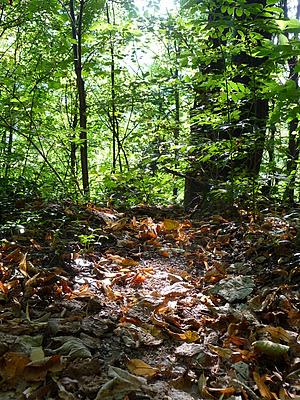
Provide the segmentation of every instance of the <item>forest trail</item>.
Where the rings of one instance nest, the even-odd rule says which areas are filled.
[[[6,208],[2,216],[0,262],[0,301],[1,319],[0,372],[1,378],[0,399],[164,400],[223,399],[247,400],[252,399],[300,399],[299,358],[300,351],[299,244],[296,227],[299,213],[266,212],[255,217],[241,210],[238,217],[215,215],[192,221],[173,209],[138,207],[123,213],[93,205],[80,206],[70,203],[61,204],[34,202],[30,204],[17,204],[17,208]]]

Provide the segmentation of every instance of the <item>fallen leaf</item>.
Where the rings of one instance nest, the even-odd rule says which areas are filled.
[[[290,333],[283,328],[279,326],[277,327],[272,326],[269,326],[265,327],[260,331],[270,333],[271,336],[274,341],[283,341],[287,343],[289,343],[293,340],[292,339],[291,333]],[[296,336],[298,335],[296,334],[295,334]]]
[[[179,228],[180,224],[178,221],[170,219],[165,219],[161,224],[161,228],[162,230],[167,232],[177,230]]]
[[[211,344],[208,344],[209,349],[213,352],[217,354],[221,357],[226,360],[229,360],[231,358],[233,351],[231,349],[219,347],[220,346],[215,346]]]
[[[261,341],[256,341],[252,343],[253,348],[257,351],[268,356],[275,358],[281,357],[282,356],[288,352],[290,348],[289,346],[284,345],[267,340],[259,340]]]
[[[131,266],[136,266],[140,263],[139,262],[132,259],[133,258],[128,258],[122,257],[118,255],[111,254],[107,254],[107,259],[111,260],[112,261],[117,263],[118,264],[126,267]]]
[[[253,377],[259,391],[263,399],[270,400],[274,400],[276,399],[270,390],[265,383],[265,376],[260,376],[258,372],[254,371],[253,373]]]
[[[68,340],[55,350],[55,353],[62,355],[68,356],[70,359],[81,358],[88,358],[92,357],[91,353],[79,338],[68,338]]]
[[[95,297],[95,293],[90,290],[89,285],[89,284],[85,283],[87,284],[83,284],[78,291],[74,291],[66,296],[70,299],[90,297]]]
[[[6,381],[10,380],[15,379],[23,375],[24,370],[26,366],[30,361],[29,357],[25,354],[16,352],[8,352],[2,356],[0,360],[0,374],[3,380]]]
[[[174,338],[178,340],[184,341],[190,343],[198,341],[200,337],[198,333],[193,331],[186,331],[186,332],[181,334],[177,333],[174,332],[167,328],[165,328],[168,333]]]
[[[20,263],[19,264],[19,269],[22,274],[26,277],[29,277],[28,273],[27,258],[27,253],[23,254],[22,254]]]
[[[109,369],[108,374],[112,379],[102,386],[98,392],[95,400],[102,400],[123,399],[129,393],[138,391],[142,387],[147,384],[147,380],[142,377],[138,377],[133,375],[128,372],[116,367],[111,366]]]
[[[147,378],[151,378],[157,375],[158,369],[152,367],[143,361],[139,359],[132,359],[127,363],[127,367],[130,372],[134,374],[139,376],[143,376]]]
[[[32,347],[31,351],[30,358],[32,362],[39,361],[43,359],[44,359],[45,356],[42,347]]]

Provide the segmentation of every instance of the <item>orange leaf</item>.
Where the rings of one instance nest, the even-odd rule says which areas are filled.
[[[166,250],[161,250],[160,253],[160,255],[167,258],[170,257],[170,253]]]
[[[266,386],[265,381],[265,376],[261,376],[256,372],[254,370],[253,375],[253,377],[255,382],[262,397],[263,398],[268,400],[272,400],[276,399],[268,387]]]
[[[144,282],[146,278],[145,277],[143,274],[138,273],[133,279],[132,278],[131,284],[136,285],[140,284]]]
[[[67,297],[70,299],[80,298],[89,297],[95,297],[95,293],[93,292],[89,289],[89,285],[86,283],[87,284],[83,284],[78,291],[74,291]]]
[[[0,281],[0,291],[2,291],[5,295],[9,293],[7,292],[9,291],[6,284],[5,284]]]

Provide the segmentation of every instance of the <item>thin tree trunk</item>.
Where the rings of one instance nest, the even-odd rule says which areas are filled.
[[[76,142],[75,144],[73,140],[71,143],[71,153],[70,157],[71,169],[71,173],[74,179],[76,180]],[[72,130],[75,132],[78,120],[77,113],[74,116],[72,124]],[[74,132],[74,137],[72,138],[75,138],[75,134]]]
[[[111,65],[110,77],[111,79],[111,93],[112,111],[111,116],[112,138],[113,152],[112,169],[115,173],[117,160],[119,152],[117,148],[119,140],[118,135],[118,129],[116,111],[116,103],[115,80],[115,53],[113,39],[111,32],[110,35],[110,43]],[[108,2],[106,6],[107,21],[109,25],[111,22],[109,11]],[[121,162],[120,164],[120,169],[122,170]],[[115,23],[114,18],[113,19],[113,23]],[[112,6],[113,8],[113,3]]]
[[[176,80],[174,93],[175,101],[175,124],[174,133],[175,155],[175,167],[179,166],[178,165],[178,151],[177,147],[179,142],[180,128],[180,96],[178,80],[179,80],[179,68],[178,66],[180,54],[180,50],[178,45],[175,40],[174,46],[175,50],[175,58],[176,56],[175,63],[176,61],[175,70],[175,78]],[[178,194],[178,187],[175,186],[173,189],[173,196],[175,200]]]
[[[75,42],[73,44],[73,50],[74,66],[76,77],[76,82],[79,101],[79,113],[80,135],[81,145],[80,143],[81,166],[83,190],[86,195],[89,193],[89,185],[88,162],[87,126],[87,111],[86,96],[85,83],[82,76],[82,20],[85,0],[80,0],[79,11],[77,20],[75,16],[74,5],[74,0],[70,0],[69,5],[72,29],[72,37]]]
[[[286,168],[289,182],[284,194],[284,199],[288,201],[291,204],[293,204],[295,200],[295,185],[297,168],[298,164],[300,140],[298,130],[299,120],[296,116],[288,125],[289,134],[288,145],[288,156]],[[299,89],[299,73],[294,71],[295,68],[298,62],[298,56],[294,56],[288,60],[289,70],[289,79],[295,83],[295,87]],[[285,18],[288,18],[288,7],[287,0],[284,0],[283,9]],[[297,9],[297,19],[300,20],[300,0],[298,0]]]

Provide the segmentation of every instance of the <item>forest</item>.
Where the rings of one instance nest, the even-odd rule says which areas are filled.
[[[287,400],[300,398],[300,177],[299,173],[300,129],[300,0],[9,0],[0,0],[0,400],[62,400]]]

